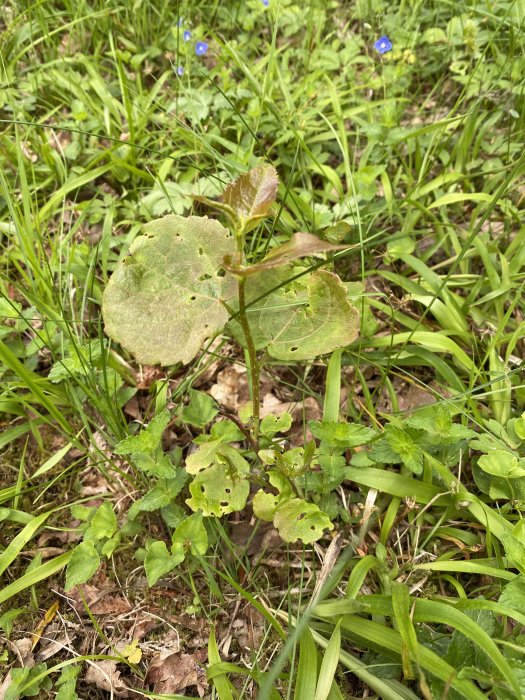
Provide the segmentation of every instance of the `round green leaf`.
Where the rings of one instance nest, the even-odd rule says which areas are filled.
[[[246,286],[248,317],[256,349],[266,348],[271,357],[282,360],[304,360],[328,353],[339,347],[344,347],[356,339],[359,327],[359,313],[348,299],[347,290],[337,275],[323,269],[286,285],[286,281],[294,272],[289,268],[284,270],[269,270],[248,279]],[[244,343],[243,334],[235,320],[230,325],[231,331],[240,343]]]
[[[319,509],[317,505],[310,503],[298,498],[294,498],[285,502],[277,508],[274,518],[274,524],[283,540],[287,542],[294,542],[301,540],[307,544],[318,540],[322,536],[325,529],[332,530],[334,526],[330,521],[327,515]]]
[[[260,489],[254,496],[252,505],[255,516],[262,520],[270,522],[273,520],[277,506],[279,502],[279,495],[268,493]]]
[[[191,553],[195,555],[202,555],[206,553],[208,546],[208,536],[203,521],[202,515],[199,511],[184,519],[177,527],[173,535],[172,540],[173,544],[172,549],[173,554],[180,552],[184,553],[185,549],[190,549]]]
[[[204,516],[217,516],[241,510],[245,507],[249,492],[249,482],[244,476],[237,473],[232,473],[224,464],[217,464],[199,472],[189,487],[192,497],[185,502],[195,511],[201,510]]]
[[[525,476],[525,469],[519,459],[509,451],[496,449],[480,457],[478,461],[479,467],[485,472],[494,476],[506,478],[519,478]]]
[[[77,546],[73,551],[66,570],[66,575],[65,590],[69,591],[72,587],[87,582],[100,566],[100,558],[92,542],[90,541],[84,541]]]
[[[203,217],[183,217],[171,215],[151,222],[144,227],[143,234],[135,239],[126,258],[118,264],[104,292],[102,307],[106,333],[128,350],[142,363],[168,365],[180,362],[187,363],[191,361],[205,341],[221,331],[228,319],[228,314],[221,300],[229,298],[235,291],[234,281],[229,275],[222,277],[218,275],[223,257],[234,253],[235,247],[232,235],[219,222]]]

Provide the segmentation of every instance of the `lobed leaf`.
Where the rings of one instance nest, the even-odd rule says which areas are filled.
[[[223,257],[233,253],[235,248],[232,235],[219,222],[203,217],[183,217],[171,215],[151,222],[143,227],[143,234],[132,243],[128,256],[118,264],[104,292],[102,308],[106,333],[128,350],[142,363],[169,365],[179,362],[188,363],[197,354],[203,343],[221,331],[228,319],[228,314],[221,300],[230,298],[235,291],[233,281],[229,276],[223,277],[218,275]]]
[[[309,421],[309,427],[313,435],[327,446],[331,447],[344,449],[363,445],[371,441],[378,434],[372,429],[362,425],[342,422],[325,421]]]
[[[292,490],[289,482],[283,474],[275,470],[271,470],[267,473],[270,484],[278,491],[278,495],[265,492],[261,489],[255,494],[253,501],[253,510],[256,517],[266,521],[272,521],[274,517],[278,505],[290,499],[292,495]]]
[[[178,552],[174,554],[170,554],[164,541],[154,541],[148,545],[144,563],[148,584],[151,587],[163,576],[170,572],[184,560],[184,552]]]
[[[85,583],[96,571],[100,564],[100,558],[92,542],[90,541],[83,541],[73,550],[66,569],[66,581],[64,587],[66,591],[79,584]]]
[[[147,427],[143,428],[137,435],[131,435],[119,442],[114,449],[114,454],[135,454],[152,452],[158,448],[161,441],[162,435],[170,420],[170,416],[169,411],[165,409],[152,419]]]
[[[326,514],[321,511],[316,504],[310,503],[298,498],[293,498],[279,505],[274,516],[274,524],[284,542],[295,542],[300,539],[307,544],[317,541],[322,536],[325,529],[332,530],[334,526],[330,521]]]
[[[245,478],[228,472],[223,464],[217,464],[199,472],[189,487],[192,498],[185,500],[189,507],[196,511],[201,510],[204,516],[219,516],[236,511],[240,511],[245,507],[249,492],[249,481]]]

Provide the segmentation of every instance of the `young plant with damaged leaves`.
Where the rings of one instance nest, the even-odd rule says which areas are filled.
[[[245,509],[253,484],[259,487],[252,502],[257,516],[272,521],[285,541],[313,542],[334,525],[315,502],[305,500],[304,476],[324,461],[330,460],[330,455],[317,454],[314,444],[285,451],[280,435],[291,427],[291,416],[260,418],[260,371],[266,357],[287,362],[312,359],[352,343],[359,333],[359,313],[352,301],[355,285],[347,287],[336,274],[326,269],[311,270],[299,261],[304,258],[345,248],[307,233],[295,233],[288,242],[276,247],[259,263],[248,266],[245,255],[246,235],[268,216],[277,194],[278,178],[274,167],[264,164],[256,167],[227,186],[218,202],[195,196],[198,201],[221,211],[227,218],[228,228],[207,217],[170,215],[147,224],[113,274],[104,293],[103,312],[106,333],[134,355],[140,363],[168,365],[191,362],[207,342],[221,332],[231,335],[243,348],[249,365],[252,414],[246,425],[219,420],[208,435],[199,435],[199,447],[186,458],[184,469],[174,466],[158,449],[161,433],[153,429],[159,420],[165,428],[169,415],[157,416],[149,428],[117,445],[116,453],[130,454],[137,467],[159,478],[155,488],[135,505],[130,516],[150,508],[150,501],[166,509],[188,480],[190,496],[185,502],[196,514],[185,522],[183,513],[176,512],[177,531],[191,522],[201,533],[195,555],[207,550],[201,517],[220,516]],[[145,561],[150,583],[182,561],[185,549],[176,540],[170,553],[160,541],[149,547]],[[241,438],[248,447],[244,451],[230,443]],[[146,446],[148,433],[154,440]],[[335,479],[333,488],[341,482]]]

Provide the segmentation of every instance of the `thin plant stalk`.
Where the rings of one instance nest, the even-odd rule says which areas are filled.
[[[245,338],[247,351],[249,356],[252,409],[251,432],[254,445],[258,448],[258,440],[260,416],[260,366],[247,315],[245,289],[246,281],[246,277],[238,277],[239,321]],[[241,225],[239,229],[235,231],[237,246],[237,252],[238,264],[242,265],[244,246],[244,225]]]

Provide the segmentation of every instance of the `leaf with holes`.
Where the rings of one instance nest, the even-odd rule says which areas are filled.
[[[255,494],[253,501],[253,510],[256,517],[266,521],[272,521],[279,504],[288,500],[292,497],[292,490],[289,482],[284,475],[277,471],[273,470],[268,472],[268,477],[270,484],[278,491],[278,495],[266,492],[261,489]]]
[[[310,359],[348,345],[357,338],[359,327],[359,313],[349,300],[344,286],[338,276],[330,272],[321,270],[291,282],[286,281],[295,274],[292,268],[288,267],[282,270],[269,270],[247,280],[246,289],[249,322],[256,349],[267,348],[268,353],[277,360],[301,360]],[[237,321],[232,321],[228,326],[238,342],[244,345],[244,336]]]
[[[233,254],[235,248],[232,235],[221,224],[206,217],[182,217],[171,215],[151,222],[144,227],[143,234],[135,239],[126,258],[118,264],[104,292],[102,307],[106,333],[128,350],[142,363],[169,365],[179,362],[188,363],[197,354],[203,343],[221,331],[228,319],[228,314],[223,302],[235,295],[235,282],[229,275],[221,278],[219,271],[224,256]]]
[[[185,501],[193,511],[201,510],[204,516],[219,516],[236,511],[240,511],[245,507],[249,492],[249,482],[244,475],[228,473],[223,464],[217,464],[200,472],[189,486],[192,497]]]
[[[330,521],[327,515],[319,509],[317,505],[310,503],[298,498],[294,498],[284,502],[277,507],[274,518],[274,524],[284,542],[294,542],[300,540],[307,544],[317,541],[322,537],[325,529],[332,530],[334,526]]]
[[[249,493],[249,483],[247,479],[250,469],[248,462],[243,458],[239,451],[219,440],[201,445],[197,451],[186,460],[186,472],[197,475],[189,487],[192,497],[185,502],[195,511],[201,510],[205,516],[220,515],[240,510],[245,506]]]

